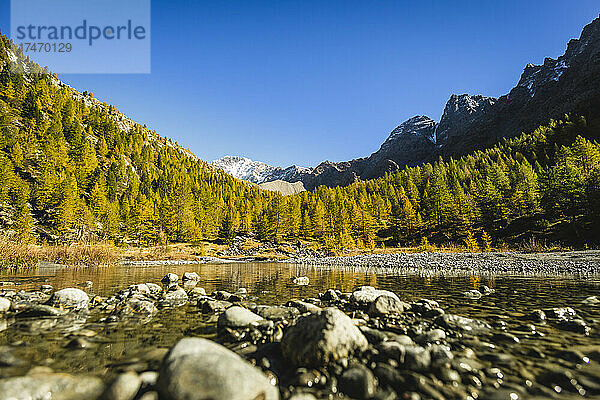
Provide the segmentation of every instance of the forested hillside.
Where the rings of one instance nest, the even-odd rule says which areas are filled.
[[[103,238],[147,244],[163,240],[194,240],[201,237],[212,237],[218,233],[223,215],[231,206],[253,215],[257,207],[272,196],[271,192],[262,192],[210,167],[179,146],[121,115],[112,107],[94,100],[92,94],[76,92],[22,57],[17,48],[11,49],[11,43],[3,36],[0,42],[0,179],[3,183],[0,193],[0,222],[4,230],[15,235],[21,241],[39,240],[62,241]],[[10,73],[10,64],[29,73]]]
[[[477,241],[484,247],[502,242],[515,243],[533,234],[546,235],[550,233],[558,240],[579,245],[597,243],[600,217],[600,145],[585,139],[599,135],[598,123],[574,116],[550,122],[532,132],[456,160],[452,159],[405,169],[377,179],[336,188],[321,187],[292,196],[283,196],[248,185],[214,169],[179,146],[123,116],[112,107],[96,101],[90,93],[80,94],[25,60],[6,38],[0,39],[0,227],[5,234],[20,242],[64,242],[106,239],[121,243],[148,245],[173,241],[197,241],[203,239],[230,239],[239,234],[248,234],[264,240],[316,239],[332,251],[381,244],[418,244],[425,241],[465,243],[473,247]],[[9,73],[10,63],[28,72],[22,74]]]

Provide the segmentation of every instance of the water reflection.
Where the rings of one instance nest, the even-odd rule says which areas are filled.
[[[255,302],[262,304],[280,304],[292,298],[315,297],[326,289],[333,288],[348,292],[361,285],[370,285],[394,291],[405,301],[427,298],[439,301],[441,306],[451,312],[492,322],[500,318],[517,323],[520,316],[534,309],[562,306],[571,306],[595,327],[589,337],[563,332],[553,332],[549,325],[546,340],[551,344],[554,339],[573,344],[589,345],[599,343],[600,307],[581,304],[581,300],[589,296],[600,295],[600,280],[570,276],[445,275],[437,273],[394,270],[348,269],[318,268],[280,263],[234,263],[173,266],[162,265],[146,266],[124,266],[108,268],[40,268],[24,271],[0,271],[0,280],[16,283],[0,289],[37,290],[43,284],[53,285],[55,289],[73,287],[82,282],[93,281],[93,287],[85,290],[92,294],[107,296],[134,283],[150,282],[159,284],[162,277],[169,271],[181,276],[185,272],[196,272],[202,278],[198,285],[210,292],[217,290],[233,291],[244,286]],[[16,353],[28,362],[19,369],[2,371],[0,375],[17,375],[33,365],[49,365],[58,370],[103,373],[126,358],[150,348],[171,346],[181,337],[193,335],[210,335],[215,322],[208,321],[193,305],[162,311],[147,324],[127,326],[96,323],[93,314],[85,327],[98,332],[93,350],[65,350],[65,340],[59,333],[51,331],[41,334],[20,329],[0,319],[0,344],[25,343]],[[467,299],[462,292],[485,285],[496,289],[494,293],[477,300]],[[290,281],[293,276],[309,276],[309,286],[297,286]]]

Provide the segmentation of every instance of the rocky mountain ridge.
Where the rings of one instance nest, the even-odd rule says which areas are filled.
[[[427,116],[415,116],[396,127],[376,152],[367,157],[343,162],[324,161],[313,169],[305,169],[289,176],[280,175],[277,179],[293,182],[301,180],[308,191],[322,185],[331,186],[348,185],[355,181],[376,178],[407,166],[413,166],[437,160],[440,156],[445,158],[458,157],[473,151],[491,146],[503,138],[509,138],[530,131],[552,119],[562,118],[568,112],[591,119],[600,119],[600,18],[597,18],[584,28],[579,39],[571,39],[564,54],[556,59],[546,58],[542,65],[527,64],[516,86],[508,94],[497,98],[465,94],[450,96],[441,118],[437,123]]]
[[[312,172],[312,168],[301,167],[294,165],[284,168],[271,166],[265,163],[259,161],[255,161],[245,157],[229,156],[212,161],[211,165],[220,169],[238,179],[244,180],[252,183],[259,184],[276,181],[295,182],[301,181],[304,176]]]

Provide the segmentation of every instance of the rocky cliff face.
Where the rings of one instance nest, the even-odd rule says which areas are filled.
[[[531,130],[553,118],[561,118],[568,113],[584,116],[589,119],[600,119],[600,18],[597,18],[584,28],[580,38],[571,40],[565,53],[557,59],[547,58],[542,65],[527,64],[518,83],[508,94],[498,98],[464,94],[451,96],[438,123],[425,116],[415,116],[395,128],[379,150],[368,157],[340,163],[324,162],[301,178],[306,188],[310,190],[320,185],[335,186],[349,184],[358,179],[371,179],[400,168],[433,161],[440,157],[457,157],[481,148],[489,147],[505,137],[512,137]]]
[[[600,119],[600,19],[596,19],[584,28],[580,38],[571,40],[568,44],[566,52],[557,59],[546,58],[542,65],[527,64],[518,83],[508,94],[501,97],[482,115],[449,136],[440,148],[439,154],[446,155],[459,156],[474,150],[491,145],[504,137],[512,137],[531,130],[553,118],[561,118],[567,113],[584,116],[589,119]]]
[[[367,157],[344,162],[325,161],[312,169],[293,166],[283,169],[262,164],[249,167],[250,160],[241,159],[219,164],[219,159],[213,163],[238,178],[257,183],[279,180],[290,182],[302,181],[308,191],[321,185],[332,186],[347,185],[357,180],[372,179],[405,167],[434,161],[441,157],[458,157],[473,151],[494,145],[502,138],[515,136],[530,131],[554,118],[561,118],[566,114],[582,115],[589,119],[600,119],[600,18],[597,18],[584,28],[580,37],[570,41],[564,54],[556,59],[546,58],[542,65],[527,64],[517,85],[507,94],[499,98],[465,94],[451,96],[446,104],[442,117],[437,123],[427,116],[414,116],[394,129],[379,150]]]

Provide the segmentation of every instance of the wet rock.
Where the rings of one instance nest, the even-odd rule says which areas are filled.
[[[162,278],[161,282],[166,285],[169,285],[177,283],[179,281],[179,277],[176,274],[172,273],[168,273]]]
[[[195,287],[189,292],[189,296],[191,297],[195,297],[206,296],[207,294],[204,288],[199,287]]]
[[[419,314],[426,314],[430,312],[435,309],[439,309],[440,307],[438,302],[433,300],[425,299],[421,299],[417,301],[410,304],[413,311]]]
[[[198,304],[201,308],[203,313],[212,313],[223,312],[228,308],[232,306],[232,303],[222,300],[200,299]]]
[[[55,373],[37,373],[19,377],[9,378],[0,380],[0,400],[58,399],[98,399],[104,388],[102,382],[99,378],[80,375],[74,376],[74,375]]]
[[[190,281],[197,282],[200,280],[200,276],[195,272],[185,272],[182,276],[182,281]]]
[[[441,345],[432,345],[429,349],[431,360],[433,366],[441,366],[450,363],[454,359],[454,355],[447,346]]]
[[[583,304],[588,305],[600,305],[600,298],[597,296],[589,296],[582,301]]]
[[[146,300],[142,300],[133,298],[122,304],[119,308],[118,314],[121,316],[130,316],[137,315],[148,316],[158,312],[158,310],[153,302]]]
[[[348,396],[355,399],[369,399],[373,397],[376,391],[377,384],[374,374],[367,368],[361,365],[356,365],[346,370],[342,375],[339,381],[339,389]]]
[[[130,372],[123,373],[117,376],[113,381],[106,389],[102,396],[102,400],[132,400],[137,394],[140,388],[142,382],[140,376],[131,370]]]
[[[147,284],[136,284],[128,286],[128,289],[131,294],[135,294],[150,295],[151,293],[150,289]]]
[[[519,343],[519,338],[514,335],[504,332],[500,332],[502,333],[497,333],[492,336],[492,341],[494,342],[507,343]]]
[[[545,321],[546,319],[546,313],[542,310],[536,309],[538,310],[533,310],[527,317],[527,319],[540,323]]]
[[[505,388],[495,389],[495,388],[491,390],[487,390],[481,394],[480,398],[484,400],[518,400],[523,398],[523,392],[517,390]]]
[[[45,284],[46,285],[41,285],[40,290],[41,291],[45,293],[48,293],[52,291],[53,290],[53,286]]]
[[[273,400],[279,399],[279,393],[262,372],[251,365],[236,354],[216,343],[209,340],[198,338],[186,338],[181,340],[173,347],[168,352],[160,367],[157,386],[162,400],[204,400],[215,399],[252,400],[256,399]]]
[[[67,314],[67,311],[47,305],[42,304],[38,304],[28,303],[26,306],[21,308],[21,311],[16,314],[17,319],[18,318],[43,317],[58,317]]]
[[[491,328],[488,324],[481,321],[460,316],[451,314],[444,314],[439,316],[435,319],[435,323],[445,328],[461,331],[461,332],[474,334],[474,335],[483,333],[488,332]]]
[[[575,363],[587,364],[590,362],[590,358],[584,355],[581,351],[575,350],[562,350],[557,353],[557,356],[562,359],[568,361]]]
[[[89,303],[89,298],[87,294],[83,291],[79,289],[73,288],[65,288],[53,293],[48,302],[48,304],[55,307],[75,309],[83,309],[88,307]]]
[[[245,296],[236,294],[232,294],[227,300],[233,303],[239,302],[243,302],[245,300]]]
[[[387,358],[395,361],[399,363],[403,363],[405,352],[406,346],[394,341],[386,342],[381,343],[379,349],[383,355]]]
[[[296,300],[292,300],[287,303],[287,306],[296,308],[297,309],[302,313],[306,313],[308,312],[313,313],[318,312],[323,309],[322,308],[316,305],[303,301]]]
[[[322,296],[322,299],[326,301],[332,302],[339,301],[339,296],[336,292],[336,291],[332,289],[328,289]]]
[[[585,335],[589,335],[591,329],[584,320],[577,318],[578,319],[564,320],[559,320],[558,325],[561,329],[582,334]]]
[[[233,306],[229,308],[219,316],[217,324],[219,329],[230,328],[245,328],[251,326],[256,326],[260,322],[265,320],[262,317],[245,308],[237,306]]]
[[[291,279],[292,283],[293,283],[300,286],[305,286],[309,284],[309,278],[305,276],[301,276],[297,277],[292,277]]]
[[[483,285],[479,288],[480,292],[484,295],[488,295],[491,294],[495,292],[495,289],[492,289],[485,285]]]
[[[94,347],[94,344],[88,340],[82,337],[77,337],[73,339],[64,347],[71,349],[84,349],[92,347]]]
[[[139,397],[138,400],[159,400],[159,396],[158,392],[153,391],[150,391],[146,392]]]
[[[149,288],[151,294],[153,295],[157,295],[161,293],[162,292],[162,288],[158,285],[154,283],[148,283],[144,284]]]
[[[431,365],[431,355],[428,349],[418,346],[406,346],[404,355],[403,366],[408,369],[415,371],[423,372],[428,371]]]
[[[331,363],[339,362],[344,363],[353,353],[366,350],[368,343],[365,337],[346,314],[335,308],[329,307],[318,312],[299,317],[294,325],[290,326],[285,333],[281,343],[282,352],[285,358],[295,366],[319,367]]]
[[[173,286],[165,293],[160,303],[161,307],[178,307],[186,304],[188,300],[188,296],[186,292],[183,288],[177,286]]]
[[[218,300],[223,300],[227,301],[233,295],[229,292],[225,291],[216,291],[212,293],[212,295],[213,297]]]
[[[369,314],[374,315],[380,316],[392,314],[402,314],[409,305],[401,301],[394,297],[387,295],[382,295],[378,297],[372,302],[369,308]]]
[[[561,320],[570,320],[578,317],[577,313],[573,308],[569,307],[563,307],[561,308],[553,308],[544,310],[545,314],[549,318]]]
[[[441,367],[436,375],[445,383],[453,384],[461,382],[461,378],[459,373],[451,368],[447,367]]]
[[[359,326],[359,328],[364,335],[371,344],[378,344],[386,341],[390,341],[397,342],[404,345],[410,345],[414,344],[411,338],[405,335],[400,335],[392,332],[375,329],[365,326]]]
[[[2,346],[4,347],[0,347],[0,367],[11,367],[23,365],[25,362],[19,358],[13,355],[11,349],[8,347]]]
[[[140,379],[142,385],[147,387],[150,386],[154,386],[156,383],[158,379],[158,373],[154,371],[146,371],[139,374]]]
[[[477,290],[473,290],[475,289],[464,292],[463,291],[463,296],[467,298],[468,299],[474,299],[472,300],[480,299],[483,295],[482,293]]]
[[[389,296],[399,301],[400,301],[396,294],[390,291],[384,290],[378,290],[371,286],[362,286],[352,293],[350,300],[352,302],[359,305],[369,305],[375,301],[379,297],[384,295]]]
[[[254,310],[255,313],[264,318],[275,321],[291,320],[300,314],[299,313],[298,309],[293,307],[277,306],[257,306]]]
[[[3,313],[9,311],[11,307],[11,301],[8,299],[4,297],[0,297],[0,313]]]
[[[427,344],[436,342],[441,341],[446,339],[446,332],[441,329],[433,329],[426,332],[416,337],[415,341],[420,344]]]
[[[313,394],[307,393],[297,393],[293,395],[292,395],[289,400],[317,400],[317,399]]]

